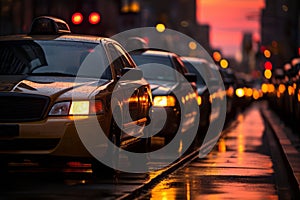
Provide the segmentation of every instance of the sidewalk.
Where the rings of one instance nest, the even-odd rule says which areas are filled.
[[[277,141],[281,146],[281,150],[284,156],[285,156],[284,160],[286,161],[286,165],[289,170],[290,168],[290,176],[294,186],[295,191],[298,195],[300,198],[300,153],[299,149],[300,141],[299,134],[294,133],[290,128],[285,125],[276,113],[269,108],[267,102],[262,102],[261,105],[261,113],[264,119],[268,124],[271,128],[274,134]]]

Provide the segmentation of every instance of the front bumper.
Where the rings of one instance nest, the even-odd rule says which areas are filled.
[[[80,138],[78,130],[77,123],[81,126],[87,127],[88,132],[80,134],[87,134],[87,138],[90,135],[89,131],[92,130],[90,127],[95,125],[95,120],[100,123],[96,128],[100,128],[99,125],[100,125],[104,132],[108,134],[109,123],[105,123],[104,116],[99,117],[87,117],[77,118],[75,119],[71,117],[50,117],[42,121],[18,123],[0,123],[0,156],[12,157],[15,156],[40,156],[47,155],[52,156],[85,158],[92,157]],[[99,145],[104,148],[99,152],[104,154],[106,145]]]
[[[152,107],[151,112],[151,129],[152,135],[154,132],[156,136],[168,137],[172,137],[175,136],[178,130],[180,123],[181,118],[180,111],[174,107]]]

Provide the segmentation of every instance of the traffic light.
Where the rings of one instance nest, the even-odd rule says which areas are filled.
[[[264,64],[264,69],[267,70],[272,70],[273,67],[271,62],[270,61],[266,61]]]
[[[88,19],[88,23],[94,25],[98,24],[99,22],[100,24],[101,17],[99,13],[97,12],[91,12],[88,16],[88,17],[83,15],[81,12],[75,12],[72,16],[71,20],[74,25],[79,25],[83,23],[84,23],[84,19]]]
[[[100,21],[101,20],[100,15],[98,12],[92,12],[89,16],[89,23],[92,24],[98,24]]]
[[[264,62],[264,76],[266,79],[270,79],[272,77],[272,73],[273,65],[271,61],[268,60]]]
[[[270,58],[271,56],[271,51],[267,49],[266,48],[263,52],[263,53],[266,58]]]
[[[72,15],[72,19],[71,19],[73,24],[78,25],[82,23],[83,21],[83,15],[79,12],[77,12]]]
[[[225,69],[228,68],[229,64],[227,60],[223,58],[223,59],[220,60],[220,66]]]
[[[272,76],[272,71],[267,69],[264,71],[264,76],[266,79],[270,79]]]

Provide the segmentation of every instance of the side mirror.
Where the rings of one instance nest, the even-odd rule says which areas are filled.
[[[192,83],[193,82],[197,82],[197,78],[196,74],[192,73],[185,73],[184,77],[185,77],[188,82]]]
[[[122,69],[122,78],[125,80],[139,80],[143,78],[143,73],[140,69],[134,68],[126,68],[128,67]]]

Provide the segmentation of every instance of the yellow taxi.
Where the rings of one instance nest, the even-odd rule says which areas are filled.
[[[48,155],[57,157],[80,158],[93,158],[88,146],[82,139],[82,135],[91,141],[96,140],[92,132],[102,129],[109,140],[116,146],[125,148],[138,141],[145,135],[143,129],[149,121],[149,111],[152,101],[152,96],[149,84],[143,77],[142,71],[138,70],[132,59],[119,43],[111,39],[102,37],[72,34],[66,22],[56,18],[44,16],[36,18],[33,22],[30,33],[26,35],[0,36],[0,150],[1,162],[16,158],[39,158]],[[110,155],[107,148],[99,149],[99,155]],[[94,123],[96,118],[98,125]]]

